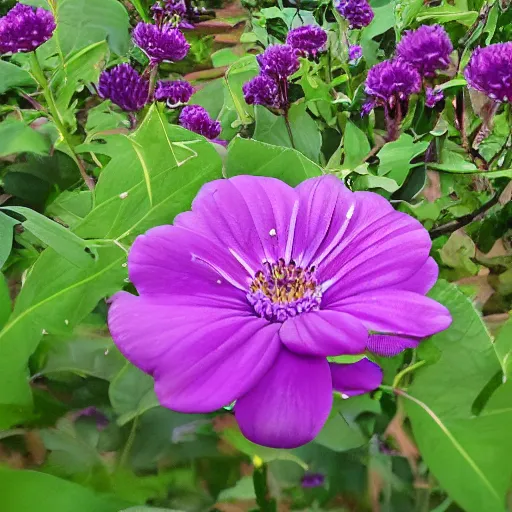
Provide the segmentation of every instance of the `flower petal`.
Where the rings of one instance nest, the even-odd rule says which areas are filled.
[[[277,448],[293,448],[308,443],[318,434],[328,417],[332,406],[332,389],[329,365],[325,359],[300,356],[294,354],[283,347],[277,359],[268,372],[251,390],[237,401],[235,408],[235,415],[243,434],[250,440],[261,445]]]
[[[332,378],[333,388],[344,395],[353,396],[367,393],[374,390],[379,387],[382,381],[383,375],[382,369],[376,364],[365,358],[355,363],[349,364],[342,364],[330,363],[331,374]]]
[[[290,350],[298,354],[323,357],[349,354],[359,354],[364,352],[368,335],[367,329],[358,319],[350,315],[334,311],[322,310],[305,313],[288,319],[283,323],[279,332],[281,340]]]
[[[381,335],[369,335],[367,343],[367,350],[377,355],[385,357],[392,357],[400,353],[409,348],[416,348],[419,344],[421,340],[417,338],[410,338],[401,336]]]
[[[396,288],[397,288],[414,292],[424,295],[432,288],[438,279],[439,271],[439,267],[433,258],[429,257],[421,268],[414,274],[405,281],[397,285]]]
[[[174,410],[187,413],[210,412],[230,403],[248,391],[268,370],[274,362],[280,347],[278,334],[279,324],[272,324],[243,312],[225,308],[202,305],[184,305],[168,296],[135,296],[122,292],[114,297],[109,313],[109,327],[115,343],[128,360],[144,371],[153,375],[156,381],[155,390],[162,405]]]
[[[429,298],[413,292],[390,289],[380,289],[339,300],[329,305],[330,308],[350,314],[360,319],[368,329],[379,332],[423,338],[444,330],[450,325],[452,320],[449,312],[444,306]]]
[[[214,241],[219,245],[228,249],[232,255],[244,263],[252,275],[261,268],[264,260],[276,261],[285,255],[289,234],[293,230],[299,198],[293,189],[278,179],[249,176],[237,176],[229,179],[213,181],[203,186],[193,203],[191,212],[179,215],[175,220],[175,224],[200,233]]]
[[[174,226],[161,226],[152,229],[135,240],[128,257],[129,277],[141,295],[148,294],[162,294],[176,296],[191,296],[219,301],[227,305],[249,310],[249,306],[245,297],[250,278],[245,269],[223,248],[199,234]]]

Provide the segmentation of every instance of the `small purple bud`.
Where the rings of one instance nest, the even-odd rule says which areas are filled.
[[[45,42],[51,38],[56,27],[55,21],[52,13],[42,8],[38,8],[18,3],[15,7],[8,12],[6,16],[0,18],[0,54],[15,53],[27,53],[35,50]]]
[[[318,473],[308,473],[303,476],[301,483],[302,488],[313,488],[323,486],[325,481],[325,475]]]
[[[139,75],[137,71],[128,64],[124,63],[102,72],[100,76],[98,87],[98,92],[100,97],[110,100],[127,112],[134,112],[143,108],[148,101],[149,91],[149,81],[143,77]]]
[[[179,120],[180,125],[189,130],[199,134],[211,140],[216,139],[221,132],[221,127],[220,122],[212,119],[204,108],[198,105],[185,106],[180,115]]]
[[[427,87],[425,91],[426,96],[425,105],[430,108],[433,108],[436,104],[444,99],[444,94],[442,90],[437,90],[439,89]]]
[[[352,61],[356,61],[362,57],[362,47],[359,45],[353,45],[349,46],[349,60]]]
[[[422,76],[429,77],[435,76],[436,69],[446,69],[450,64],[450,55],[453,50],[451,40],[443,27],[439,25],[423,25],[414,31],[406,31],[405,34],[397,47],[397,56],[410,64],[418,70]]]
[[[175,28],[171,25],[165,24],[160,27],[151,24],[139,22],[133,31],[132,36],[135,44],[141,48],[148,57],[153,65],[165,61],[175,62],[184,59],[190,48],[190,46],[182,32]]]
[[[158,101],[166,101],[170,109],[187,103],[194,92],[194,89],[192,85],[186,81],[178,80],[180,81],[165,81],[161,80],[157,84],[155,92],[155,99]]]
[[[74,417],[74,421],[75,421],[83,417],[87,417],[92,419],[96,421],[96,425],[98,430],[102,430],[106,428],[110,422],[107,416],[102,412],[94,406],[90,406],[75,413]]]
[[[264,53],[257,56],[257,60],[262,73],[272,77],[277,81],[286,79],[298,70],[300,65],[298,58],[294,49],[289,45],[271,45],[266,49]]]
[[[287,36],[287,44],[296,50],[302,55],[306,57],[313,56],[313,57],[319,52],[323,50],[327,41],[327,33],[320,27],[316,25],[305,25],[291,30]]]
[[[243,91],[245,99],[248,104],[257,104],[273,108],[282,108],[278,84],[272,77],[265,75],[258,75],[243,85]]]
[[[349,22],[350,28],[359,29],[369,25],[374,17],[374,13],[370,5],[367,0],[337,0],[335,6],[338,12]]]

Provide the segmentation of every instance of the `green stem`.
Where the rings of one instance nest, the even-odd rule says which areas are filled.
[[[133,421],[129,435],[121,455],[118,462],[118,467],[122,468],[126,466],[136,437],[136,433],[138,425],[138,416],[136,416]]]
[[[402,378],[407,374],[411,372],[424,365],[426,362],[424,359],[413,364],[408,366],[396,375],[393,382],[393,388],[397,388],[399,385]]]
[[[287,111],[284,115],[284,119],[288,134],[293,148],[296,149],[292,132],[291,127],[288,116],[288,112]]]
[[[29,54],[30,56],[31,71],[34,78],[41,88],[47,103],[49,113],[63,140],[68,147],[72,158],[76,164],[84,181],[90,190],[94,190],[94,180],[86,172],[84,165],[82,161],[76,152],[71,137],[66,128],[62,117],[59,111],[54,97],[49,84],[41,67],[35,51]]]
[[[158,75],[158,64],[154,64],[151,68],[149,80],[150,85],[149,90],[149,94],[148,94],[150,102],[153,98],[156,86],[156,82]]]
[[[271,497],[268,487],[267,474],[267,466],[265,463],[261,463],[255,466],[253,474],[253,480],[256,497],[256,502],[261,512],[277,512],[277,504],[275,499]]]

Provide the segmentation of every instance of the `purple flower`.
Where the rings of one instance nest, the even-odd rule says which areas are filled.
[[[180,18],[185,16],[187,11],[186,4],[184,0],[159,0],[150,8],[154,15],[154,19],[157,23],[163,18],[171,18],[176,16]]]
[[[56,27],[55,21],[52,13],[42,8],[37,8],[19,3],[8,12],[6,16],[0,18],[0,54],[24,52],[24,53],[33,51],[51,38]]]
[[[157,84],[155,92],[155,99],[158,101],[166,101],[169,107],[173,108],[180,105],[185,104],[189,101],[194,92],[194,88],[189,82],[181,80],[175,81],[164,81],[160,80]]]
[[[221,126],[219,122],[211,118],[206,110],[202,107],[198,105],[185,106],[180,115],[179,120],[180,125],[189,130],[199,134],[211,140],[216,139],[221,132]]]
[[[148,101],[149,91],[149,81],[143,77],[139,75],[137,71],[128,64],[124,63],[102,72],[100,76],[98,87],[98,92],[100,97],[110,100],[127,112],[133,112],[142,109]]]
[[[316,25],[305,25],[291,30],[287,36],[287,44],[299,52],[299,54],[306,56],[315,56],[318,52],[323,50],[327,41],[327,33],[320,27]]]
[[[446,69],[450,64],[450,55],[453,50],[451,40],[443,27],[439,25],[423,25],[414,31],[406,31],[403,37],[397,47],[397,56],[410,64],[418,70],[422,76],[429,77],[435,76],[436,69]]]
[[[335,5],[337,10],[340,14],[342,16],[347,19],[351,28],[359,29],[369,25],[374,17],[374,13],[370,5],[367,0],[338,0]]]
[[[430,108],[433,108],[436,104],[444,99],[444,94],[443,90],[441,90],[434,88],[427,87],[425,91],[426,98],[425,101],[425,105]]]
[[[241,176],[205,184],[188,211],[177,216],[173,226],[158,226],[136,239],[128,257],[129,276],[139,295],[120,292],[114,296],[109,313],[109,327],[115,343],[132,363],[155,378],[155,389],[162,406],[185,413],[209,413],[235,401],[235,416],[244,435],[253,442],[271,447],[290,448],[310,442],[320,431],[331,411],[333,389],[351,397],[379,387],[383,371],[366,357],[354,364],[328,363],[326,356],[363,353],[367,347],[368,331],[403,337],[424,338],[447,328],[452,321],[447,309],[425,295],[436,280],[437,265],[428,255],[432,244],[428,233],[416,219],[395,210],[386,199],[371,192],[350,192],[337,177],[330,175],[306,180],[295,189],[274,178]]]
[[[96,425],[98,430],[102,430],[106,428],[110,422],[107,416],[102,412],[94,406],[90,406],[75,413],[74,418],[75,421],[83,417],[88,417],[96,421]]]
[[[132,34],[134,42],[138,46],[146,53],[152,64],[156,64],[165,61],[175,62],[184,59],[189,50],[190,46],[185,37],[179,30],[168,24],[165,24],[160,27],[151,24],[140,22],[134,29]]]
[[[278,84],[272,77],[265,75],[258,75],[243,85],[243,91],[245,99],[248,104],[257,104],[272,108],[282,108],[282,99],[280,93]]]
[[[474,51],[466,68],[464,74],[469,86],[483,93],[492,99],[501,102],[512,102],[512,41],[508,42],[493,44],[485,48],[478,48]]]
[[[308,473],[303,476],[301,483],[302,488],[313,488],[323,486],[325,480],[325,476],[320,473]]]
[[[353,45],[349,46],[349,60],[351,61],[355,61],[361,58],[363,53],[362,52],[362,47],[359,45]]]
[[[418,93],[421,89],[421,78],[417,70],[407,63],[398,59],[383,61],[374,66],[369,70],[365,86],[366,93],[380,104],[384,104],[392,106],[401,100],[406,101],[411,94]]]
[[[272,77],[277,81],[286,79],[298,70],[300,65],[298,58],[294,49],[289,45],[271,45],[266,49],[264,53],[257,56],[257,60],[262,73]]]

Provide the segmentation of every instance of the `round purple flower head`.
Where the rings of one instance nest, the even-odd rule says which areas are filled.
[[[363,54],[361,45],[351,45],[348,50],[349,54],[349,60],[351,61],[355,61],[361,58]]]
[[[492,99],[501,102],[512,102],[512,41],[508,42],[494,44],[484,48],[478,48],[474,51],[466,68],[464,74],[469,86],[483,93]]]
[[[427,87],[425,91],[425,105],[430,108],[433,108],[436,104],[444,99],[444,94],[443,90],[441,90],[434,88]]]
[[[155,99],[158,101],[166,101],[169,107],[172,108],[187,103],[194,92],[194,88],[189,82],[181,80],[175,81],[164,81],[160,80],[157,84],[155,92]]]
[[[340,14],[342,16],[347,19],[351,28],[359,29],[369,25],[374,17],[374,13],[370,5],[367,0],[338,0],[335,5],[337,10]]]
[[[155,3],[151,8],[151,10],[154,14],[154,18],[156,22],[157,22],[163,18],[170,17],[168,18],[177,17],[184,17],[187,11],[186,4],[184,0],[160,0]]]
[[[299,54],[306,56],[315,56],[318,52],[323,50],[327,41],[327,33],[320,27],[316,25],[305,25],[294,29],[293,29],[288,33],[286,43],[299,52]]]
[[[436,70],[449,68],[450,60],[450,55],[453,50],[451,40],[443,27],[439,25],[423,25],[414,31],[407,31],[397,47],[397,56],[410,64],[418,70],[422,76],[430,77],[435,76]]]
[[[55,21],[52,13],[42,8],[37,8],[19,3],[8,12],[6,16],[0,18],[0,54],[24,52],[24,53],[33,51],[51,38],[56,27]]]
[[[256,104],[274,108],[282,108],[282,102],[280,99],[280,95],[278,83],[271,77],[266,75],[258,75],[243,85],[244,98],[248,104]]]
[[[298,58],[294,49],[289,45],[271,45],[264,52],[256,57],[262,73],[267,75],[279,81],[287,78],[298,70],[300,65]]]
[[[381,384],[382,370],[366,357],[353,364],[328,363],[327,356],[363,353],[370,344],[379,354],[394,353],[448,327],[452,320],[447,309],[425,295],[437,280],[438,266],[429,255],[431,241],[428,233],[416,219],[395,210],[383,197],[371,192],[351,192],[333,175],[309,179],[294,188],[274,178],[242,176],[210,182],[200,190],[189,211],[177,216],[172,226],[159,226],[136,238],[128,258],[129,278],[138,291],[138,297],[124,291],[114,295],[109,313],[109,327],[116,345],[132,363],[155,378],[155,391],[163,407],[186,413],[209,413],[236,401],[234,412],[243,434],[254,443],[277,448],[293,448],[311,441],[321,429],[331,412],[333,388],[347,397],[375,390]],[[368,337],[368,332],[385,334]]]
[[[149,81],[138,74],[139,73],[128,64],[123,63],[101,73],[98,86],[98,92],[100,97],[110,100],[127,112],[133,112],[142,109],[148,101],[149,91]]]
[[[211,118],[206,109],[198,105],[185,106],[180,115],[179,120],[180,125],[189,130],[199,134],[211,140],[216,139],[221,132],[221,127],[220,122]]]
[[[132,34],[135,44],[143,50],[153,64],[159,63],[163,61],[170,61],[175,62],[184,59],[189,50],[190,46],[182,32],[167,23],[160,27],[151,24],[140,22],[134,29]]]
[[[384,104],[392,107],[400,100],[404,101],[408,99],[411,94],[418,93],[421,89],[421,78],[417,70],[405,62],[397,59],[382,62],[374,66],[369,70],[365,86],[366,93],[374,99],[379,104]]]

